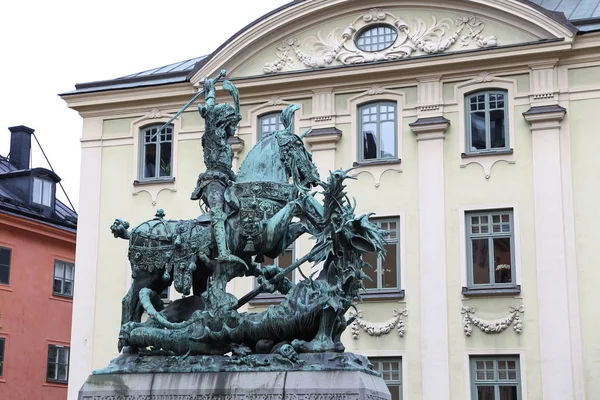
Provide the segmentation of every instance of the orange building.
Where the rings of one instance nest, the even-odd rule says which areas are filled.
[[[10,153],[7,158],[0,156],[0,328],[0,400],[53,400],[66,399],[68,381],[75,251],[77,219],[76,212],[55,198],[56,187],[60,179],[54,172],[44,168],[30,168],[30,158],[32,129],[22,126],[9,128],[11,135]]]

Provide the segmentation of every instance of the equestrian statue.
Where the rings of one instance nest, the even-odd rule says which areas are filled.
[[[241,119],[238,89],[229,81],[224,79],[221,86],[231,95],[234,104],[217,103],[217,85],[224,76],[224,72],[215,78],[205,77],[204,84],[205,105],[199,105],[199,112],[205,122],[202,144],[206,170],[200,174],[190,199],[198,202],[203,213],[197,218],[186,220],[169,220],[160,208],[154,217],[129,230],[129,223],[121,219],[116,219],[111,228],[113,235],[128,240],[133,282],[123,301],[119,349],[131,353],[142,351],[158,351],[177,356],[268,353],[277,347],[283,355],[303,353],[344,352],[341,334],[352,321],[345,316],[364,288],[363,279],[369,279],[362,269],[373,267],[363,261],[363,254],[374,252],[383,258],[385,232],[369,221],[369,215],[355,216],[355,208],[345,191],[344,180],[351,179],[345,170],[331,171],[327,181],[322,181],[303,140],[306,133],[298,136],[293,130],[294,113],[301,107],[289,104],[281,113],[282,129],[266,134],[248,153],[236,175],[232,169],[233,153],[230,142]],[[263,265],[264,257],[277,258],[304,233],[312,235],[314,247],[286,269]],[[239,312],[242,306],[260,293],[277,291],[285,295],[280,304],[261,312]],[[259,282],[259,288],[239,299],[226,290],[227,283],[237,277],[251,277]],[[284,276],[309,261],[317,271],[295,284]],[[158,294],[171,285],[184,296],[165,307]],[[141,323],[144,311],[149,318]]]

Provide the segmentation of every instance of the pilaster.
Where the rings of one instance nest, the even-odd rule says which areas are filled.
[[[418,148],[419,213],[420,281],[421,321],[422,385],[423,400],[446,400],[450,399],[449,368],[448,313],[446,277],[445,210],[444,177],[444,134],[449,125],[449,121],[443,117],[419,118],[409,126],[417,136]]]
[[[333,171],[336,169],[335,156],[335,152],[337,144],[343,134],[338,128],[318,128],[313,130],[305,137],[305,141],[311,146],[313,161],[317,167],[322,180],[326,180],[329,175],[329,171]]]
[[[573,361],[571,351],[571,335],[569,324],[560,324],[555,321],[569,321],[569,300],[569,294],[567,278],[566,245],[562,178],[561,169],[561,151],[560,138],[561,124],[566,112],[565,108],[555,105],[535,106],[523,114],[531,126],[533,149],[533,157],[536,258],[540,336],[542,387],[542,398],[550,400],[574,399]]]

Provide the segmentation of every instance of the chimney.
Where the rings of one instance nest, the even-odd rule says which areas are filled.
[[[22,170],[29,169],[31,149],[31,136],[35,130],[25,126],[21,125],[8,128],[11,133],[9,159],[12,165],[18,170]]]

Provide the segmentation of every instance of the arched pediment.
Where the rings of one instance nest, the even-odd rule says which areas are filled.
[[[450,54],[546,41],[559,40],[570,43],[576,30],[567,22],[526,0],[464,0],[374,1],[367,4],[360,0],[308,0],[293,2],[265,16],[237,34],[210,56],[200,69],[193,74],[191,81],[196,85],[206,75],[225,67],[232,77],[251,77],[306,70],[316,70],[327,68],[422,57],[431,55]],[[386,41],[375,50],[368,48],[372,40]],[[385,28],[376,39],[371,39],[365,31],[377,35],[377,27]]]

